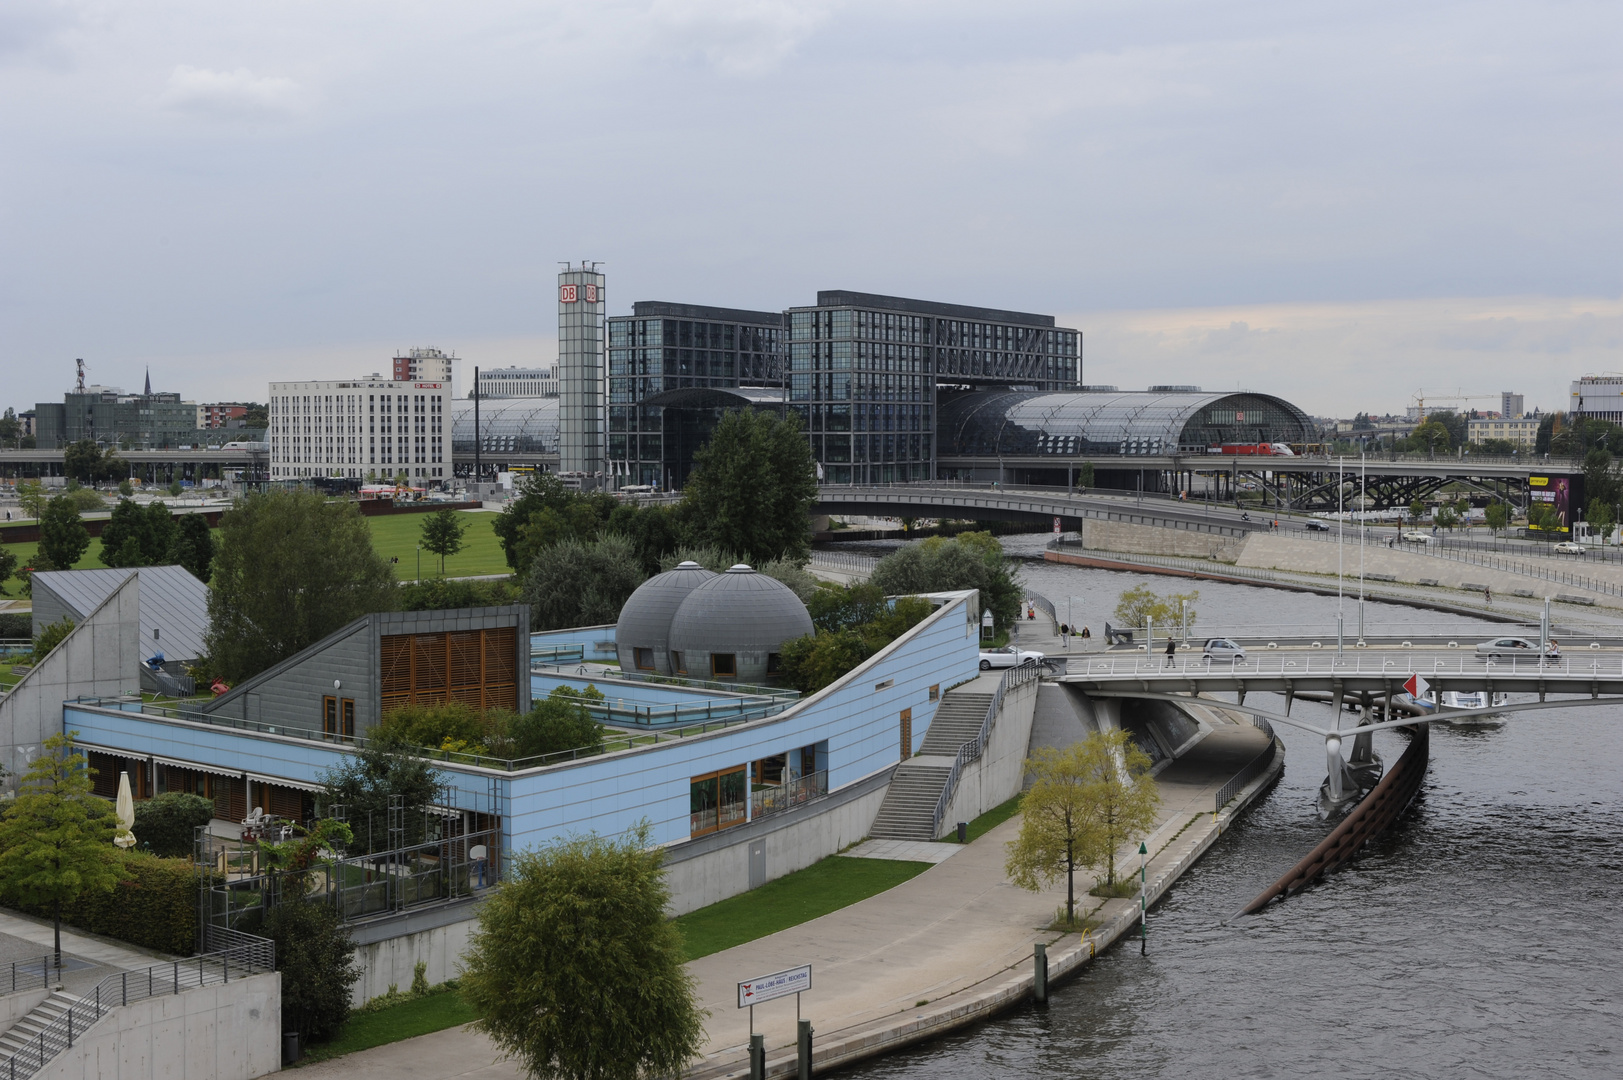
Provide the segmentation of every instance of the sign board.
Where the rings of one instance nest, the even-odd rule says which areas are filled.
[[[1058,536],[1062,531],[1062,526],[1061,517],[1057,515],[1053,517],[1053,533]]]
[[[1403,687],[1408,694],[1416,700],[1423,699],[1429,688],[1429,683],[1416,673],[1403,683]]]
[[[751,1005],[807,991],[811,988],[811,964],[789,969],[737,984],[738,992],[738,1007],[742,1009]]]
[[[578,302],[578,286],[573,284],[560,285],[560,302],[565,303],[574,303]]]

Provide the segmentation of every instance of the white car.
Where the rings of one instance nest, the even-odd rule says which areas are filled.
[[[1213,638],[1206,640],[1203,649],[1203,659],[1210,660],[1225,660],[1233,662],[1242,662],[1247,658],[1244,648],[1234,641],[1224,638]]]
[[[1476,652],[1479,657],[1519,657],[1536,658],[1538,654],[1538,647],[1532,640],[1518,637],[1503,637],[1476,645]],[[1544,653],[1547,659],[1558,659],[1560,655],[1558,647],[1552,642]]]
[[[1557,543],[1553,547],[1553,552],[1564,554],[1585,555],[1587,550],[1583,544],[1570,541]]]
[[[984,671],[996,668],[1010,668],[1044,663],[1046,659],[1045,654],[1037,651],[1023,650],[1011,645],[1000,649],[980,651],[979,668]]]
[[[1432,538],[1424,532],[1412,531],[1402,533],[1401,538],[1404,542],[1426,544],[1430,543]]]

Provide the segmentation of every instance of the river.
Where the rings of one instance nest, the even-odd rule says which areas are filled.
[[[1618,1045],[1623,963],[1623,753],[1618,742],[1619,706],[1596,706],[1522,714],[1492,727],[1435,726],[1427,782],[1409,815],[1350,869],[1255,917],[1234,913],[1308,851],[1331,827],[1316,818],[1313,800],[1323,776],[1322,743],[1307,733],[1279,728],[1287,748],[1285,777],[1153,908],[1148,956],[1133,943],[1110,950],[1079,977],[1054,990],[1048,1007],[1025,1006],[976,1028],[841,1073],[866,1078],[1085,1077],[1089,1079],[1167,1077],[1615,1077],[1623,1074]],[[1122,588],[1145,579],[1160,591],[1200,588],[1199,626],[1334,625],[1335,598],[1048,565],[1026,567],[1025,580],[1063,608],[1067,596],[1096,628]],[[1474,636],[1504,630],[1464,617],[1372,604],[1365,616],[1393,626],[1446,626]],[[1402,748],[1401,735],[1381,735],[1376,749],[1390,762]],[[1297,703],[1299,714],[1328,718],[1328,706]],[[1283,708],[1280,698],[1258,694],[1268,707]]]

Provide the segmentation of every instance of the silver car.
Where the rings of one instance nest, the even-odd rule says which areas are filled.
[[[1007,668],[1045,663],[1045,653],[1029,650],[1021,650],[1011,644],[1000,649],[984,650],[980,651],[979,668],[984,671],[996,668]]]
[[[1203,648],[1203,659],[1236,662],[1244,661],[1247,657],[1244,648],[1237,643],[1227,638],[1212,638],[1205,641]]]
[[[1503,637],[1484,642],[1476,646],[1476,654],[1480,657],[1490,658],[1503,657],[1522,657],[1535,658],[1540,654],[1537,645],[1529,639],[1517,637]],[[1559,652],[1552,644],[1545,652],[1546,658],[1559,658]]]

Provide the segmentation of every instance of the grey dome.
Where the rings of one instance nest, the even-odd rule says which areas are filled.
[[[623,605],[616,627],[616,639],[620,665],[624,671],[653,670],[663,674],[671,674],[668,656],[668,641],[673,618],[681,604],[696,587],[718,576],[694,562],[684,561],[673,569],[654,576],[637,588]],[[647,650],[640,665],[636,649]]]
[[[762,682],[769,674],[769,657],[779,652],[784,641],[814,633],[814,627],[805,605],[788,586],[741,563],[695,587],[681,603],[670,626],[669,649],[684,658],[678,669],[700,678],[718,674],[712,666],[712,656],[732,656],[736,667],[733,677],[745,682]]]

